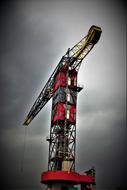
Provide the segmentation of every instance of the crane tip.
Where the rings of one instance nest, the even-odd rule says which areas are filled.
[[[25,121],[23,123],[24,126],[28,126],[29,124],[32,120],[32,118],[26,117]]]

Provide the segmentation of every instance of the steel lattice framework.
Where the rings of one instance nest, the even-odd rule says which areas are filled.
[[[74,69],[78,71],[80,67],[82,61],[91,50],[98,41],[100,37],[102,31],[100,27],[94,26],[92,26],[89,31],[87,35],[71,49],[68,49],[67,53],[63,56],[58,64],[50,77],[39,95],[31,109],[25,120],[23,124],[25,125],[29,125],[29,124],[40,111],[45,105],[52,97],[53,95],[54,77],[56,73],[60,67],[63,62],[64,61],[69,59],[68,63],[68,67],[71,69]],[[69,57],[68,55],[69,53]]]
[[[52,105],[52,115],[50,133],[50,138],[46,140],[50,141],[49,142],[49,155],[48,170],[61,170],[63,169],[73,171],[75,170],[75,152],[76,130],[76,112],[77,92],[78,92],[82,89],[81,87],[77,87],[77,72],[75,68],[74,69],[70,69],[70,59],[69,55],[70,51],[68,51],[68,57],[63,58],[60,66],[55,76],[54,77],[54,89]],[[57,76],[61,74],[63,74],[65,83],[61,83],[61,76],[59,80],[56,80]],[[70,120],[69,118],[69,114],[73,114],[73,118]],[[71,105],[73,109],[72,113],[69,113],[70,109]],[[58,108],[63,105],[64,107],[62,111]],[[73,77],[75,81],[73,83],[71,80],[72,76]],[[52,119],[57,115],[58,115],[56,120]],[[57,82],[58,84],[59,82],[58,87],[55,87]],[[60,114],[63,114],[63,117],[60,117]],[[57,107],[57,109],[53,108]],[[55,89],[58,88],[57,90]]]
[[[82,89],[82,87],[78,86],[77,81],[78,72],[80,67],[83,60],[86,56],[92,49],[99,39],[102,31],[100,27],[96,26],[92,26],[85,37],[76,44],[72,49],[68,49],[66,53],[62,58],[55,69],[42,90],[31,109],[27,116],[25,120],[24,125],[28,125],[41,110],[52,97],[52,110],[51,119],[50,136],[46,139],[49,143],[49,155],[48,170],[51,171],[57,170],[70,171],[75,171],[75,155],[76,133],[76,115],[77,95]]]

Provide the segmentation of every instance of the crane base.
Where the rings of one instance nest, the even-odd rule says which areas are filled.
[[[81,190],[86,190],[88,185],[89,189],[90,190],[91,187],[91,190],[92,190],[93,178],[91,176],[81,175],[79,173],[66,171],[45,171],[47,172],[43,172],[41,176],[41,183],[42,183],[48,186],[47,190],[77,190],[77,188],[73,186],[77,185],[81,185]]]

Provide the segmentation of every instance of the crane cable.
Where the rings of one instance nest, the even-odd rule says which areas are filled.
[[[27,131],[27,127],[25,127],[24,135],[23,142],[23,146],[22,155],[20,156],[22,156],[21,160],[21,164],[20,171],[22,174],[24,167],[24,160],[25,156],[26,144]]]

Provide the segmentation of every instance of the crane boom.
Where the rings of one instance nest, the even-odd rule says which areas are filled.
[[[23,124],[25,125],[29,125],[29,124],[40,111],[51,98],[52,98],[53,94],[54,81],[54,77],[59,69],[66,63],[71,71],[74,69],[78,72],[80,66],[82,61],[91,50],[98,41],[100,37],[102,31],[100,27],[96,26],[93,25],[89,30],[87,35],[75,45],[72,49],[68,49],[68,50],[64,56],[62,58],[58,64],[50,77],[39,95],[31,109],[26,118]]]

